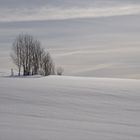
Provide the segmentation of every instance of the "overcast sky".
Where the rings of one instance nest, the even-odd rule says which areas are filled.
[[[109,16],[126,15],[130,15],[139,14],[140,12],[140,1],[138,0],[23,0],[5,0],[0,2],[0,20],[1,22],[10,21],[22,21],[43,20],[49,20],[64,19],[79,18],[83,18],[92,17],[90,18],[96,17]]]
[[[8,46],[18,33],[24,32],[33,34],[41,39],[45,45],[54,46],[58,45],[59,47],[58,41],[62,45],[63,43],[69,45],[69,41],[71,36],[75,35],[77,37],[81,40],[85,33],[87,40],[89,35],[91,35],[95,38],[99,36],[94,36],[95,34],[99,34],[103,35],[104,33],[112,35],[117,32],[119,34],[130,32],[130,30],[137,33],[140,21],[138,20],[140,13],[140,0],[23,0],[3,0],[5,1],[0,0],[0,43],[1,43],[0,47],[4,46]],[[54,44],[46,44],[45,41],[49,42],[53,39]],[[68,37],[69,39],[65,39],[65,42],[60,39]],[[124,16],[121,18],[117,19],[118,16]],[[105,20],[109,18],[108,22]],[[126,17],[130,15],[130,18]],[[77,41],[79,41],[76,37]],[[110,17],[117,17],[113,18]],[[80,20],[76,19],[82,19]]]
[[[61,65],[64,65],[67,70],[70,64],[72,68],[80,64],[79,68],[85,64],[89,64],[89,70],[94,63],[90,63],[89,58],[83,58],[83,63],[81,63],[81,51],[83,53],[85,49],[89,52],[94,49],[94,50],[109,49],[123,49],[124,52],[131,49],[135,47],[135,51],[132,55],[134,60],[135,53],[139,52],[140,40],[140,0],[0,0],[0,67],[6,67],[10,63],[5,63],[7,60],[7,55],[9,54],[12,43],[16,36],[21,33],[28,33],[39,39],[42,43],[43,47],[48,48],[56,59],[57,63]],[[73,55],[77,55],[78,58],[74,61],[65,59],[66,55],[70,59]],[[130,51],[128,56],[128,53],[126,58],[130,58]],[[98,61],[98,64],[105,63]],[[124,48],[128,48],[125,51]],[[90,53],[92,57],[93,54]]]

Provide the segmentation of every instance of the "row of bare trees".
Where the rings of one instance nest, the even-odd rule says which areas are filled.
[[[31,75],[40,74],[45,76],[53,74],[55,74],[55,67],[52,59],[49,53],[50,52],[45,52],[45,51],[41,46],[41,42],[33,38],[33,36],[26,34],[20,34],[15,40],[13,44],[12,50],[11,57],[14,63],[17,66],[18,70],[18,74],[20,77],[22,70],[24,76]]]

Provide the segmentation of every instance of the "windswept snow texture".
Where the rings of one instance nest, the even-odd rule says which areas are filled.
[[[94,78],[86,78],[64,77],[50,76],[45,78],[0,78],[0,140],[139,140],[140,138],[140,80],[130,80]]]

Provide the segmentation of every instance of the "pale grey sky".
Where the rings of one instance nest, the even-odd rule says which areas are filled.
[[[9,68],[12,66],[7,57],[9,55],[11,46],[13,41],[18,34],[23,33],[28,33],[39,39],[44,47],[50,50],[57,64],[64,66],[66,73],[71,74],[76,74],[82,72],[81,76],[82,75],[88,75],[89,72],[92,76],[98,76],[103,73],[108,76],[107,72],[112,69],[112,67],[119,65],[121,73],[116,73],[115,69],[111,75],[121,75],[125,73],[124,69],[121,67],[125,66],[125,70],[129,66],[129,75],[136,75],[137,71],[136,66],[139,67],[138,59],[138,53],[140,53],[140,0],[23,0],[0,0],[0,68]],[[86,57],[82,55],[85,49],[89,52],[95,50],[102,53],[101,49],[107,53],[102,58],[99,54],[94,57],[96,53],[89,53],[89,56],[86,52]],[[120,49],[124,53],[119,53],[120,57],[114,58],[110,53],[110,49]],[[98,69],[100,69],[102,73],[98,73],[92,70],[94,66]],[[137,62],[134,62],[135,66],[131,63],[127,63],[132,60]],[[133,47],[135,51],[130,51]],[[120,64],[116,64],[118,59],[119,63]],[[102,70],[105,66],[106,70]],[[116,53],[113,51],[113,55]],[[85,70],[85,64],[87,68]],[[110,57],[108,58],[108,54]],[[96,75],[93,74],[97,73]]]
[[[1,22],[14,21],[22,21],[43,20],[59,20],[63,19],[80,18],[89,18],[109,16],[128,15],[132,15],[139,14],[140,12],[140,2],[138,2],[138,0],[91,0],[70,0],[72,1],[66,0],[39,0],[41,1],[35,0],[10,0],[6,0],[2,2],[0,2],[0,20]]]

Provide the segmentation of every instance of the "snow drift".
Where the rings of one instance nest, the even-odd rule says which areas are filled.
[[[0,78],[0,140],[94,140],[121,140],[139,140],[140,136],[140,80],[130,80],[99,78],[90,78],[66,77],[50,76],[43,78]]]

